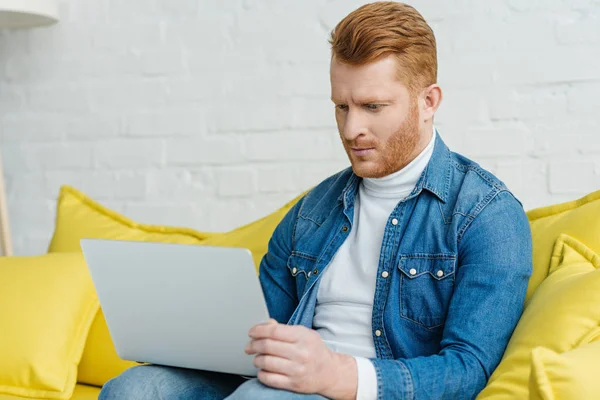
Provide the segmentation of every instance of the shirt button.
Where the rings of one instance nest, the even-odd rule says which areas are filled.
[[[442,270],[438,270],[436,274],[437,276],[441,278],[442,277],[444,276],[444,272]]]
[[[314,269],[313,271],[313,275],[314,273],[315,275],[318,274],[319,270],[318,272],[318,269]]]
[[[297,269],[295,266],[292,270],[292,273],[295,274],[297,273]]]
[[[410,269],[409,273],[411,274],[409,275],[416,275],[417,271],[417,270],[413,268],[414,269]]]
[[[347,226],[343,226],[342,229],[343,232],[347,232],[348,231],[348,227]]]
[[[309,271],[307,275],[307,277],[310,277],[312,273]]]
[[[398,224],[398,220],[395,218],[393,219],[392,219],[391,223],[393,224],[391,225],[395,225],[394,226]]]
[[[380,330],[376,330],[375,333],[376,336],[379,337],[381,336],[382,332]]]
[[[387,278],[389,275],[390,274],[386,271],[383,271],[381,275],[383,278]]]

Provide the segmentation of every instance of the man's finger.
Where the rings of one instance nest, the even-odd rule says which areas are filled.
[[[260,370],[257,375],[258,380],[265,385],[273,388],[285,390],[291,390],[290,379],[288,376],[275,373],[268,372],[266,371]]]
[[[259,354],[270,355],[292,360],[297,352],[297,347],[292,343],[280,341],[272,339],[259,339],[257,340],[252,340],[246,347],[245,351],[249,354]]]
[[[300,326],[293,326],[281,324],[267,324],[257,325],[250,329],[249,334],[250,337],[255,340],[268,338],[291,343],[298,341],[302,336],[307,328]]]
[[[264,355],[260,354],[255,357],[253,362],[255,367],[259,369],[264,371],[283,375],[288,376],[292,376],[297,369],[297,365],[291,361],[286,359],[274,356],[268,355]]]

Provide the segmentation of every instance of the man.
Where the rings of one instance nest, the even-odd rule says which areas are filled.
[[[382,2],[362,6],[343,19],[332,32],[331,92],[340,137],[353,167],[324,180],[293,207],[275,230],[260,266],[260,279],[272,321],[251,328],[247,353],[256,354],[255,364],[260,370],[257,379],[247,381],[235,376],[152,366],[135,367],[106,385],[100,398],[307,399],[472,399],[481,391],[500,360],[510,336],[520,316],[531,271],[531,240],[528,222],[520,203],[496,177],[465,157],[450,151],[434,128],[433,119],[443,96],[437,83],[436,41],[430,28],[416,9],[400,3]]]

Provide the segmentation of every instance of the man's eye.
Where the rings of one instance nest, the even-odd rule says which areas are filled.
[[[380,105],[378,104],[365,104],[365,107],[371,110],[378,110],[380,107]]]
[[[340,109],[338,110],[346,111],[348,108],[348,106],[344,104],[339,104],[341,105],[337,105],[336,108]]]

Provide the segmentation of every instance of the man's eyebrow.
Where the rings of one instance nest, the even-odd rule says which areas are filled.
[[[369,98],[359,99],[359,104],[367,104],[386,103],[392,103],[393,101],[394,100],[383,97],[367,97]]]
[[[395,103],[392,99],[384,97],[367,97],[363,99],[358,99],[357,103],[360,104],[368,104],[389,103]],[[344,103],[343,101],[339,101],[333,97],[330,98],[332,102],[337,104]]]

